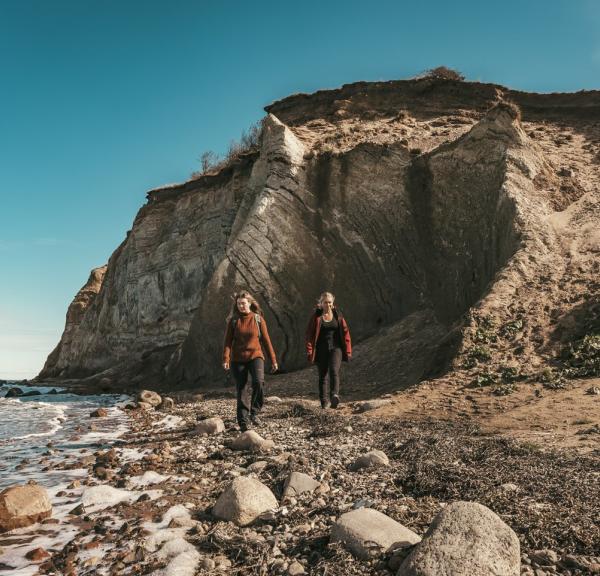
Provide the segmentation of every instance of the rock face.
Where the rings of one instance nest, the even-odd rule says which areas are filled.
[[[22,486],[14,486],[3,490],[0,494],[0,533],[17,528],[28,526],[51,516],[52,512],[52,506],[45,489],[37,485],[26,485]]]
[[[220,496],[213,509],[213,513],[216,517],[233,522],[241,526],[249,525],[262,514],[277,508],[278,504],[274,495],[266,486],[256,479],[248,477],[238,477],[231,484]]]
[[[358,84],[309,96],[291,97],[268,107],[259,150],[242,155],[222,170],[181,184],[150,191],[128,234],[104,268],[95,270],[70,307],[62,340],[49,357],[40,377],[81,378],[109,387],[152,386],[167,380],[171,385],[209,386],[222,377],[219,360],[226,317],[233,289],[244,287],[258,295],[281,365],[288,371],[304,366],[303,342],[305,326],[315,298],[325,287],[338,294],[338,302],[348,317],[354,341],[360,345],[346,375],[369,385],[376,365],[380,382],[402,387],[450,364],[460,344],[451,328],[470,307],[494,290],[513,294],[541,270],[544,258],[552,263],[558,241],[547,220],[554,211],[563,210],[585,192],[576,180],[560,181],[552,145],[529,136],[522,126],[559,121],[585,133],[588,118],[576,116],[577,102],[592,115],[598,113],[598,95],[539,95],[514,92],[495,85],[429,79],[402,82]],[[540,255],[538,272],[525,255]],[[505,103],[505,99],[518,102],[523,116]],[[411,361],[398,366],[397,357],[410,357]],[[590,152],[581,169],[593,164]]]
[[[402,564],[397,576],[432,576],[442,574],[468,574],[474,576],[518,576],[520,572],[520,547],[518,537],[497,515],[483,505],[473,502],[456,502],[447,506],[433,521],[420,543]]]
[[[409,529],[380,512],[369,508],[362,508],[343,514],[332,528],[331,537],[331,542],[341,542],[360,559],[367,559],[373,556],[378,556],[390,549],[415,544],[420,541],[420,537]]]

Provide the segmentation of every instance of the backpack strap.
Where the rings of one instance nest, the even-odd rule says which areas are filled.
[[[260,325],[262,321],[262,317],[258,313],[254,313],[255,322],[257,327],[259,341],[262,337],[261,327]],[[235,335],[235,330],[238,318],[234,316],[234,317],[231,318],[231,322],[233,335]]]

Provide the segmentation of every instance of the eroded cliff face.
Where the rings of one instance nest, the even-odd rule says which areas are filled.
[[[281,366],[290,371],[304,366],[303,333],[315,298],[325,289],[334,292],[351,325],[358,352],[351,372],[372,387],[394,377],[397,386],[413,383],[432,371],[451,364],[461,345],[456,333],[470,307],[527,282],[540,271],[526,264],[531,258],[552,260],[559,242],[550,216],[574,203],[594,199],[598,175],[593,164],[598,147],[588,123],[600,110],[598,94],[569,95],[532,95],[510,92],[499,86],[430,80],[394,83],[359,84],[309,96],[294,96],[269,107],[259,153],[243,157],[217,175],[209,175],[178,186],[151,191],[126,240],[112,256],[96,296],[81,310],[76,323],[68,320],[64,336],[40,376],[105,378],[121,386],[210,386],[221,378],[220,361],[223,332],[233,290],[244,287],[261,301]],[[567,169],[556,132],[565,138],[571,153]],[[508,97],[521,103],[523,119],[515,107],[504,102]],[[409,366],[397,366],[409,354]]]

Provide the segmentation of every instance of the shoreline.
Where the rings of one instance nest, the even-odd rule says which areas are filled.
[[[453,500],[473,500],[488,506],[516,532],[521,542],[522,574],[534,574],[536,551],[551,550],[555,563],[549,574],[583,574],[600,561],[593,553],[600,543],[600,535],[594,522],[599,456],[540,450],[484,431],[472,422],[415,421],[336,411],[322,412],[314,401],[299,399],[267,401],[263,423],[256,431],[276,446],[265,453],[232,450],[228,445],[239,436],[234,415],[234,401],[224,395],[198,400],[193,393],[179,393],[171,413],[138,409],[129,411],[131,427],[114,450],[94,455],[78,490],[67,492],[74,509],[85,490],[100,488],[116,499],[110,507],[96,510],[90,502],[63,522],[78,529],[71,542],[40,564],[47,574],[79,574],[91,570],[99,574],[195,574],[194,570],[236,571],[242,574],[259,574],[261,567],[285,575],[292,565],[310,574],[393,574],[386,556],[360,561],[344,549],[329,542],[331,527],[340,515],[358,506],[373,507],[422,535],[435,515]],[[272,514],[245,528],[221,521],[212,515],[212,508],[225,487],[240,476],[255,477],[270,488],[281,504]],[[321,483],[318,492],[282,500],[283,483],[292,470],[306,473]],[[369,449],[383,450],[391,461],[387,467],[354,472],[350,462]],[[222,417],[226,430],[218,435],[198,436],[196,418]],[[98,464],[104,463],[105,479],[97,478]]]

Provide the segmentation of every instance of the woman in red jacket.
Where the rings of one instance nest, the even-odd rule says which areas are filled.
[[[340,372],[341,362],[350,360],[352,355],[350,334],[348,326],[344,318],[334,305],[335,297],[330,292],[323,292],[320,297],[316,310],[311,317],[307,328],[305,342],[308,361],[317,365],[319,377],[319,394],[322,408],[336,408],[339,404]]]
[[[237,420],[242,432],[248,430],[252,424],[259,425],[260,421],[258,415],[263,406],[264,364],[264,357],[261,342],[269,355],[273,372],[277,371],[278,366],[275,354],[270,339],[266,323],[256,300],[246,291],[234,294],[234,301],[231,313],[228,318],[224,344],[223,359],[223,368],[231,371],[236,383],[237,411]]]

